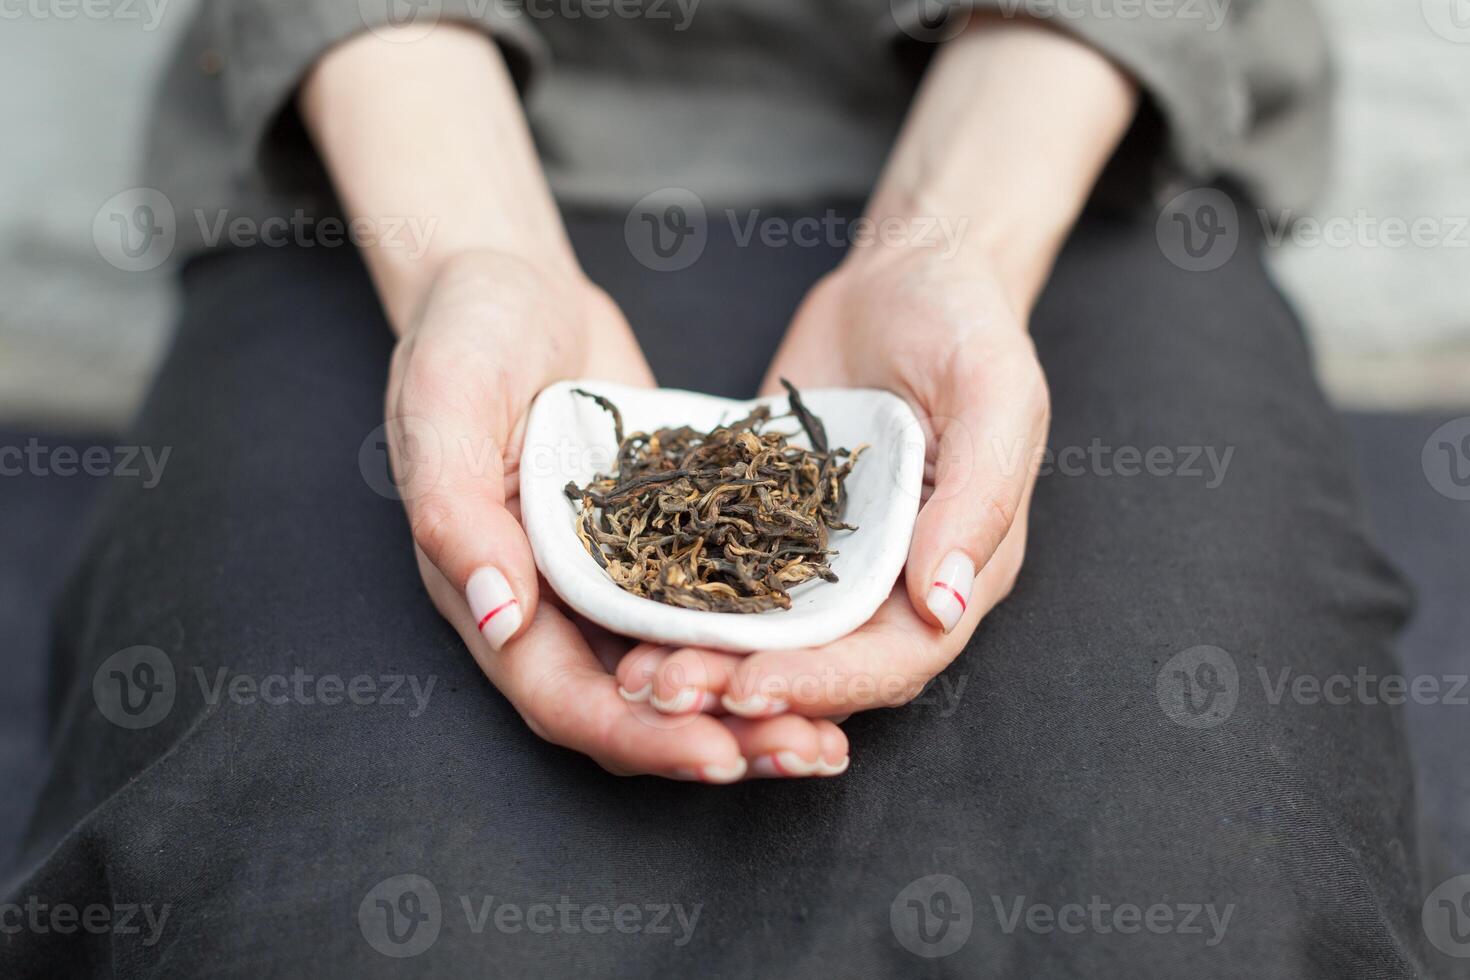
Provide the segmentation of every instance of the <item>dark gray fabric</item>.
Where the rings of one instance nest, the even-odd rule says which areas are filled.
[[[1426,477],[1422,455],[1427,440],[1455,417],[1446,412],[1436,414],[1390,415],[1354,414],[1347,421],[1358,460],[1370,526],[1388,556],[1410,581],[1417,596],[1414,616],[1400,639],[1405,672],[1411,677],[1465,678],[1470,669],[1470,519],[1470,504],[1439,493]],[[1458,697],[1423,703],[1412,701],[1405,707],[1412,750],[1419,777],[1424,843],[1431,865],[1470,873],[1470,766],[1465,753],[1470,741],[1470,691],[1468,687]]]
[[[1108,55],[1139,81],[1149,104],[1125,149],[1132,179],[1110,192],[1133,206],[1149,206],[1147,190],[1164,195],[1224,175],[1240,182],[1271,208],[1300,207],[1318,190],[1328,151],[1329,55],[1309,0],[740,0],[210,0],[186,30],[159,96],[143,183],[164,193],[177,217],[178,256],[202,250],[221,211],[259,221],[297,212],[321,218],[332,213],[330,189],[293,109],[293,95],[314,62],[332,45],[395,18],[417,35],[447,21],[476,25],[497,39],[520,85],[552,190],[564,205],[627,208],[651,192],[686,187],[712,207],[806,206],[841,195],[861,197],[873,187],[931,48],[964,28],[973,10],[1046,20]]]
[[[62,601],[55,676],[56,758],[9,901],[167,905],[162,935],[0,933],[0,975],[416,975],[573,976],[1400,977],[1437,975],[1420,928],[1412,781],[1398,710],[1379,704],[1274,703],[1256,673],[1387,674],[1407,595],[1365,536],[1337,421],[1312,383],[1300,329],[1247,246],[1214,274],[1183,274],[1160,255],[1151,225],[1087,216],[1068,245],[1034,320],[1055,403],[1052,447],[1233,447],[1225,478],[1052,473],[1037,488],[1030,557],[1017,590],[919,704],[852,718],[853,769],[835,781],[710,787],[608,776],[589,761],[538,741],[484,679],[421,592],[399,506],[370,489],[389,338],[357,259],[346,251],[251,250],[198,261],[188,270],[182,331],[138,426],[137,442],[175,447],[167,476],[154,490],[112,485],[80,573]],[[630,312],[664,384],[747,392],[808,279],[835,260],[833,253],[739,248],[715,229],[703,259],[682,273],[648,273],[627,256],[618,215],[571,226],[587,267]],[[225,669],[258,681],[272,675],[409,676],[436,683],[421,714],[407,704],[208,703],[193,673]],[[103,661],[138,643],[163,651],[177,675],[173,708],[152,726],[128,731],[104,718],[91,686]],[[1233,711],[1182,709],[1172,658],[1201,644],[1223,648],[1239,675]],[[1190,931],[1045,930],[1044,912],[1073,904],[1169,908],[1175,927],[1197,905]],[[589,933],[584,912],[619,909],[636,931]],[[763,350],[728,358],[700,340],[734,333]],[[439,912],[420,883],[418,906],[401,894],[407,873],[431,882]],[[391,920],[408,945],[392,945],[385,908],[428,918]],[[546,935],[499,911],[504,902],[552,930]],[[947,957],[923,958],[962,934],[967,941]]]
[[[6,788],[0,795],[0,875],[9,870],[45,772],[45,682],[49,611],[62,580],[74,563],[83,537],[89,508],[104,480],[95,467],[90,474],[80,469],[80,455],[96,448],[107,448],[109,465],[117,458],[112,451],[119,441],[115,437],[92,439],[80,436],[45,436],[8,430],[0,432],[0,679],[0,785]],[[31,465],[21,453],[39,462]]]

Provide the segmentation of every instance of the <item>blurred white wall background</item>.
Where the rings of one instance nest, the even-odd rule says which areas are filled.
[[[0,421],[36,422],[73,428],[124,425],[141,396],[171,316],[172,293],[163,274],[126,274],[103,262],[92,241],[92,221],[104,200],[135,184],[148,103],[165,56],[196,0],[154,0],[153,9],[163,12],[155,24],[145,3],[116,6],[118,17],[88,18],[62,4],[42,5],[52,16],[8,15],[0,23],[0,117],[6,128],[0,143],[0,401]],[[30,11],[30,5],[10,4],[11,11]]]
[[[1312,330],[1323,380],[1340,403],[1363,407],[1470,406],[1470,0],[1317,0],[1334,38],[1339,74],[1335,172],[1322,197],[1299,224],[1298,236],[1320,228],[1322,243],[1286,244],[1272,251],[1277,275]],[[1392,226],[1395,220],[1410,227],[1410,235]],[[1409,240],[1417,225],[1420,246]]]
[[[1281,280],[1309,321],[1327,386],[1344,406],[1470,405],[1470,228],[1461,226],[1470,216],[1470,0],[1324,0],[1320,5],[1337,42],[1340,82],[1337,171],[1319,203],[1284,244],[1270,250]],[[174,303],[165,273],[121,273],[101,259],[92,242],[92,222],[102,202],[134,184],[147,103],[164,56],[195,0],[153,0],[163,15],[154,25],[146,3],[131,4],[135,18],[8,18],[0,26],[0,116],[7,130],[0,146],[0,420],[62,427],[115,427],[135,409],[164,340]],[[1421,244],[1400,244],[1391,219],[1418,225]],[[68,5],[42,5],[58,13]]]

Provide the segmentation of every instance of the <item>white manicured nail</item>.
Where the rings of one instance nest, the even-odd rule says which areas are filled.
[[[651,696],[653,688],[653,683],[651,682],[636,691],[629,691],[620,685],[618,687],[618,693],[624,700],[634,703],[641,703],[649,700]]]
[[[503,574],[493,567],[485,566],[474,572],[467,583],[466,596],[471,611],[476,620],[479,630],[494,650],[500,650],[504,644],[521,626],[523,618],[520,606]]]
[[[747,761],[741,756],[734,764],[729,766],[707,765],[702,769],[702,775],[705,781],[712,783],[732,783],[743,777],[747,770]]]
[[[848,769],[850,762],[850,757],[845,757],[838,763],[834,764],[830,763],[823,759],[819,759],[816,765],[815,774],[826,777],[840,775]]]
[[[727,711],[738,716],[750,718],[766,717],[784,712],[788,706],[784,701],[755,694],[745,699],[737,699],[726,693],[720,700]]]
[[[702,700],[700,696],[702,692],[694,688],[686,687],[678,690],[673,698],[666,700],[660,698],[656,693],[651,696],[651,703],[655,709],[665,714],[681,714],[693,711],[699,706]]]
[[[940,564],[926,599],[926,605],[940,621],[946,633],[953,630],[965,613],[971,597],[975,574],[974,564],[965,553],[957,550],[949,553]]]
[[[819,763],[808,762],[792,751],[787,750],[758,756],[751,764],[751,771],[756,775],[767,778],[778,777],[799,777],[811,775],[818,771]]]

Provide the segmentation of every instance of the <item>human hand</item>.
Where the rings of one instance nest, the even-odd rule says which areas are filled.
[[[1117,65],[1069,34],[1029,19],[980,15],[935,55],[867,211],[880,230],[896,221],[902,241],[855,247],[839,269],[819,283],[800,309],[763,388],[774,394],[782,374],[803,387],[859,385],[888,389],[909,400],[924,424],[930,469],[903,580],[868,623],[847,637],[817,649],[757,652],[743,658],[713,651],[634,649],[619,667],[620,682],[629,691],[648,684],[656,705],[719,696],[728,710],[745,717],[834,716],[910,700],[961,651],[982,617],[1011,590],[1022,565],[1034,477],[1049,421],[1048,391],[1025,325],[1059,249],[1104,165],[1131,123],[1137,104],[1137,87]],[[960,238],[944,253],[922,240],[943,215]]]
[[[783,375],[802,387],[871,387],[890,390],[907,400],[922,420],[927,450],[925,497],[917,522],[903,579],[869,622],[845,638],[818,648],[735,655],[693,648],[670,651],[636,648],[618,669],[625,691],[651,683],[650,697],[660,704],[719,697],[727,711],[759,719],[789,712],[818,719],[907,702],[956,657],[984,615],[1011,591],[1023,563],[1036,456],[1044,445],[1050,413],[1046,385],[1022,316],[1015,310],[998,274],[981,263],[945,257],[933,249],[861,249],[813,289],[797,315],[763,385],[766,394],[778,393]]]
[[[549,193],[509,74],[495,45],[476,29],[445,29],[420,39],[369,32],[330,49],[303,84],[300,110],[351,218],[370,222],[413,214],[434,231],[417,252],[369,241],[361,250],[391,326],[401,339],[394,357],[387,400],[389,448],[404,492],[425,586],[488,676],[540,736],[589,755],[609,771],[728,782],[746,775],[747,761],[791,745],[817,746],[845,766],[847,743],[835,726],[794,718],[773,723],[718,719],[702,712],[676,717],[619,697],[610,670],[631,644],[562,609],[550,593],[541,594],[529,546],[518,520],[518,462],[525,414],[535,394],[552,381],[583,376],[648,385],[652,376],[619,310],[582,274]],[[475,92],[474,100],[444,98],[445,92]]]
[[[450,260],[430,289],[422,311],[404,331],[393,358],[386,403],[390,452],[409,517],[423,581],[440,613],[455,627],[483,670],[539,736],[588,755],[610,771],[726,783],[750,774],[765,774],[766,761],[786,751],[846,764],[846,740],[834,724],[794,718],[767,721],[723,720],[697,710],[666,715],[649,705],[619,697],[610,670],[632,643],[599,629],[562,607],[550,593],[540,594],[534,560],[518,516],[519,461],[526,413],[539,390],[560,379],[595,377],[635,385],[650,385],[653,378],[622,315],[610,299],[582,278],[496,252],[477,252]]]

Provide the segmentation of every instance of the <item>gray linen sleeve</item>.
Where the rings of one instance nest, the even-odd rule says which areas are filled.
[[[536,68],[546,59],[546,47],[520,5],[502,0],[209,0],[207,35],[222,64],[222,98],[234,158],[242,171],[258,165],[269,184],[279,187],[313,182],[317,165],[291,106],[294,93],[313,64],[332,46],[352,36],[391,24],[402,28],[405,37],[419,36],[450,22],[477,25],[498,43],[519,89],[524,91]]]
[[[891,34],[895,42],[935,43],[957,34],[976,10],[1044,20],[1102,52],[1137,80],[1146,99],[1139,121],[1124,148],[1135,163],[1148,163],[1147,189],[1157,190],[1175,179],[1210,180],[1233,165],[1261,112],[1260,74],[1270,63],[1323,56],[1315,52],[1292,52],[1280,43],[1263,48],[1259,24],[1272,7],[1305,7],[1303,0],[959,0],[941,5],[940,0],[893,0]]]

